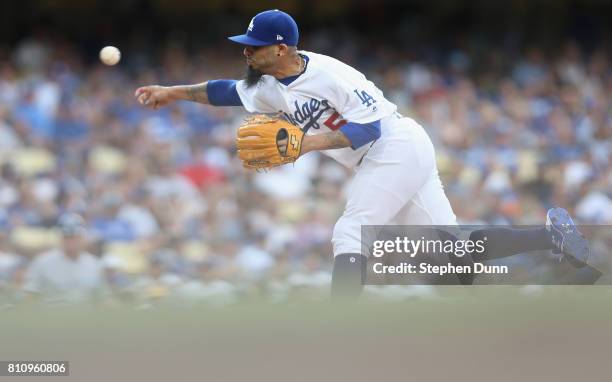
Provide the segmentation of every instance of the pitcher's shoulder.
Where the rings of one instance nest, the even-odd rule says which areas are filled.
[[[351,66],[344,62],[336,58],[322,54],[308,51],[299,51],[300,54],[307,56],[309,60],[308,65],[309,68],[312,68],[318,71],[327,72],[342,72],[348,69],[352,70],[356,70]]]

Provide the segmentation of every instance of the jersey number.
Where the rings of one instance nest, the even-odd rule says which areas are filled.
[[[324,123],[324,125],[328,127],[330,130],[334,131],[341,127],[347,123],[347,121],[343,119],[338,120],[339,116],[340,116],[338,112],[334,112]]]
[[[368,107],[377,102],[376,101],[371,95],[370,95],[365,91],[361,91],[361,92],[357,89],[355,89],[354,92],[359,98],[361,100],[362,104],[365,104],[367,108]]]

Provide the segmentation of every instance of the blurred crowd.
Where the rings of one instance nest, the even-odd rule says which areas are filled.
[[[196,83],[215,78],[237,78],[245,67],[239,49],[211,47],[190,51],[174,43],[160,44],[153,59],[145,48],[124,50],[124,59],[117,67],[105,67],[69,43],[36,36],[0,53],[0,294],[5,304],[28,298],[34,258],[62,247],[63,233],[56,224],[60,215],[72,211],[84,217],[87,228],[87,248],[104,274],[104,294],[117,301],[134,301],[145,305],[163,301],[234,301],[248,295],[282,300],[296,294],[318,296],[327,294],[330,280],[331,231],[344,206],[344,193],[352,172],[313,152],[292,165],[262,174],[244,171],[234,154],[234,131],[246,114],[241,108],[214,108],[184,101],[155,112],[139,106],[132,94],[139,85]],[[436,147],[439,167],[449,198],[462,224],[544,224],[546,210],[555,204],[569,209],[582,224],[612,224],[612,67],[610,52],[599,48],[586,52],[570,40],[552,55],[535,48],[511,55],[493,47],[479,56],[467,49],[450,50],[441,58],[431,61],[384,46],[364,51],[355,43],[336,48],[315,34],[306,48],[335,56],[365,72],[399,108],[400,112],[424,124]],[[73,293],[71,299],[86,299],[85,294]]]

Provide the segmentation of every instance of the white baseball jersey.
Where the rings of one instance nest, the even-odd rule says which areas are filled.
[[[336,130],[348,121],[363,124],[381,120],[381,137],[373,143],[364,145],[355,150],[349,148],[321,151],[348,167],[359,165],[347,195],[347,203],[344,213],[335,225],[332,240],[334,255],[346,253],[362,253],[361,242],[361,226],[366,225],[403,224],[426,225],[456,225],[456,219],[449,202],[445,195],[436,167],[434,148],[426,132],[416,121],[399,115],[394,104],[385,99],[381,91],[361,73],[349,66],[331,57],[309,52],[299,52],[310,58],[306,71],[286,86],[272,76],[264,75],[261,82],[248,89],[244,81],[238,81],[236,88],[242,104],[249,112],[266,113],[283,113],[288,120],[299,126],[308,134],[320,134]]]
[[[259,83],[247,89],[245,80],[238,81],[236,88],[243,105],[247,111],[254,113],[283,113],[290,122],[300,127],[308,135],[321,134],[336,130],[348,122],[365,124],[391,116],[397,109],[396,105],[388,101],[380,90],[359,71],[331,57],[306,51],[299,51],[309,59],[306,69],[300,76],[288,85],[283,84],[270,75],[264,75]],[[367,144],[355,150],[350,147],[346,148],[320,151],[348,167],[354,167],[361,159],[371,145]],[[381,135],[387,133],[388,128],[383,123]]]

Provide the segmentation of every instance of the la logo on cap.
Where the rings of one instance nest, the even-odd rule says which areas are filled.
[[[248,27],[248,31],[251,31],[252,33],[254,26],[254,18],[252,18],[250,22]]]

